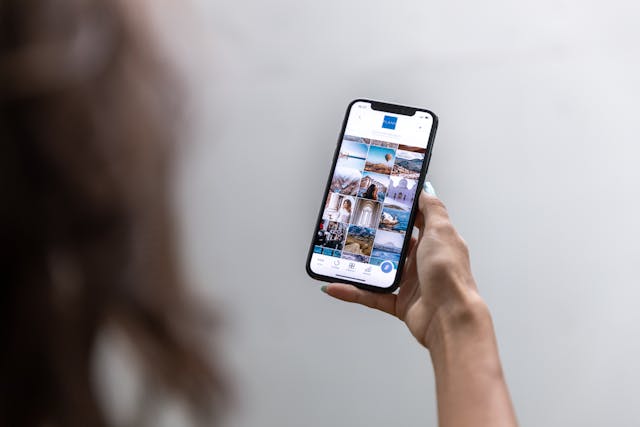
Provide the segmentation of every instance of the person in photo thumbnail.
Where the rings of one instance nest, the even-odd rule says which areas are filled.
[[[375,237],[373,249],[370,256],[373,258],[391,261],[395,263],[399,262],[405,236],[402,234],[381,230],[379,230]]]
[[[338,250],[342,250],[343,244],[347,229],[347,225],[333,221],[323,220],[320,224],[314,241],[314,245]]]
[[[390,181],[389,176],[371,172],[364,172],[363,175],[358,192],[358,196],[372,200],[381,201],[385,200],[386,195]],[[374,186],[375,190],[371,187]]]
[[[348,232],[343,251],[343,258],[345,252],[349,252],[353,254],[370,256],[373,246],[374,239],[376,231],[374,228],[369,228],[352,225],[348,227]]]
[[[352,205],[352,201],[349,199],[345,199],[338,213],[338,216],[337,221],[341,223],[349,223],[351,217]]]
[[[378,189],[376,185],[372,183],[368,186],[366,191],[363,193],[361,197],[366,199],[373,200],[378,200]]]
[[[406,211],[410,211],[414,201],[417,187],[417,181],[415,180],[407,179],[398,175],[391,175],[389,188],[385,200],[385,205],[395,209],[398,209]]]
[[[340,149],[337,164],[338,166],[350,168],[363,171],[369,147],[365,144],[352,141],[351,140],[343,139]]]
[[[319,223],[319,227],[314,240],[314,245],[319,246],[324,246],[327,240],[327,234],[324,228],[324,222]]]
[[[392,175],[397,175],[409,179],[418,180],[422,169],[425,155],[422,148],[400,145],[396,153],[396,159],[392,171]],[[415,150],[421,150],[419,151],[413,151]]]
[[[381,174],[388,175],[391,173],[395,157],[395,150],[390,148],[370,145],[368,155],[365,164],[365,171],[375,172]]]
[[[337,193],[329,193],[325,206],[322,218],[344,223],[349,223],[351,219],[351,216],[356,200],[354,196],[348,196]]]
[[[344,167],[337,165],[335,169],[330,188],[330,192],[348,195],[356,195],[358,190],[360,181],[362,177],[361,171],[350,167]]]
[[[346,224],[330,221],[326,224],[327,238],[325,245],[326,247],[338,250],[342,250],[345,237],[346,233],[347,226]]]
[[[373,228],[377,228],[382,208],[382,203],[366,199],[358,198],[351,217],[351,224],[362,227]]]

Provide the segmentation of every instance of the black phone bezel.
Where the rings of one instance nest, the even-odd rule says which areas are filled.
[[[419,193],[423,187],[431,158],[435,137],[438,125],[438,117],[431,111],[427,109],[411,107],[366,99],[355,99],[348,104],[334,154],[332,164],[324,191],[309,250],[306,263],[307,274],[314,279],[325,282],[342,283],[350,284],[365,290],[381,293],[391,293],[397,289],[401,280],[411,237],[416,215],[418,211]],[[345,279],[336,278],[315,273],[311,269],[310,263],[314,252],[314,242],[317,230],[320,224],[337,162],[341,143],[343,139],[348,119],[352,108],[358,102],[370,103],[372,109],[396,114],[413,115],[418,111],[427,112],[432,118],[433,122],[429,137],[425,154],[425,158],[418,182],[418,186],[411,211],[395,278],[393,282],[389,287],[383,288]]]

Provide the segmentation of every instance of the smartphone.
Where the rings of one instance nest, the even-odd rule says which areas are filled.
[[[306,270],[312,278],[324,281],[348,283],[364,289],[380,292],[392,292],[398,287],[411,236],[418,203],[418,195],[422,188],[430,159],[438,121],[437,116],[429,110],[357,98],[348,105],[321,205],[306,264]]]

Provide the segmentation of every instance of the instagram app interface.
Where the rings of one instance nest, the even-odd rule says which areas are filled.
[[[310,267],[316,274],[359,282],[377,287],[390,287],[395,278],[406,233],[411,234],[408,224],[414,200],[418,192],[417,185],[424,161],[433,119],[428,112],[418,111],[412,116],[389,113],[372,109],[369,102],[356,102],[350,110],[344,136],[340,143],[338,159],[323,208],[322,219],[315,234]]]

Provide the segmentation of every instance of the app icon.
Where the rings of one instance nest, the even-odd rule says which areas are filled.
[[[398,118],[397,117],[389,116],[385,115],[383,120],[382,127],[382,128],[387,129],[395,130]]]
[[[388,261],[384,261],[380,266],[382,272],[387,273],[391,272],[393,269],[393,263],[392,263]]]

